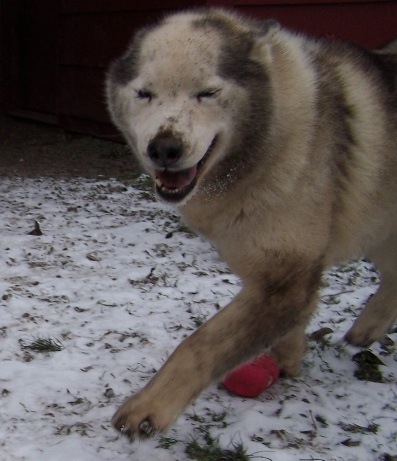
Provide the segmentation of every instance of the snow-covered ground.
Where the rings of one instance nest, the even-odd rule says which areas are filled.
[[[385,364],[379,367],[383,377],[381,384],[355,378],[356,363],[351,359],[359,350],[345,344],[342,338],[365,301],[376,290],[377,276],[368,262],[357,262],[325,274],[320,307],[309,328],[309,334],[326,327],[333,331],[309,342],[301,377],[294,380],[280,380],[256,400],[232,396],[214,383],[179,419],[167,437],[157,437],[144,443],[130,443],[115,432],[109,424],[112,414],[125,397],[142,387],[181,340],[232,298],[239,288],[239,282],[226,268],[210,245],[187,231],[173,212],[154,201],[143,178],[128,186],[115,180],[92,181],[84,179],[69,180],[1,178],[1,199],[0,254],[1,262],[0,299],[0,461],[17,461],[187,460],[186,447],[194,439],[204,447],[210,443],[208,435],[223,448],[232,450],[242,443],[250,459],[281,461],[313,460],[352,461],[395,460],[397,455],[397,354],[395,345],[374,345],[371,349]],[[63,347],[59,352],[37,352],[29,348],[36,339],[59,341]],[[30,235],[37,220],[43,235]],[[397,341],[395,332],[390,338]],[[233,458],[207,458],[212,460]]]

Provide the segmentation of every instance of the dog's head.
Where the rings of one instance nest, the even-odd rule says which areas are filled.
[[[108,73],[107,84],[108,105],[114,122],[122,132],[146,170],[155,180],[157,194],[165,201],[181,204],[196,191],[207,172],[225,156],[230,146],[234,144],[243,123],[248,124],[253,104],[264,97],[257,85],[246,85],[248,79],[257,83],[266,81],[262,67],[250,56],[259,52],[251,31],[241,26],[234,16],[217,10],[208,12],[197,12],[177,14],[167,19],[158,26],[139,31],[127,53],[113,63]],[[258,30],[257,35],[263,37],[264,33]]]

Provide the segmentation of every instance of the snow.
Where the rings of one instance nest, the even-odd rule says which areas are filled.
[[[382,383],[360,381],[354,375],[356,366],[351,357],[360,350],[344,344],[343,336],[369,296],[377,289],[377,275],[367,261],[354,262],[325,274],[318,313],[312,320],[308,333],[327,327],[333,330],[321,340],[310,340],[300,377],[293,380],[280,380],[257,399],[244,399],[230,395],[215,383],[198,398],[179,419],[166,438],[158,437],[143,443],[130,443],[114,431],[109,422],[114,412],[123,399],[144,385],[178,344],[203,321],[212,315],[238,292],[239,282],[228,270],[208,243],[186,231],[173,211],[156,202],[148,191],[144,177],[128,185],[114,180],[90,180],[78,178],[72,180],[1,178],[1,206],[0,353],[0,461],[75,461],[136,460],[183,461],[189,459],[185,451],[186,444],[194,438],[201,440],[206,431],[225,448],[242,442],[251,458],[278,461],[314,460],[341,461],[394,459],[397,454],[397,354],[395,346],[375,344],[371,349],[386,364],[380,367],[385,379]],[[62,342],[63,350],[56,352],[37,352],[21,347],[39,338],[50,338]],[[37,220],[43,235],[30,235]]]

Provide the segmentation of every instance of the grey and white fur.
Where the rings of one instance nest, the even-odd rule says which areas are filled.
[[[179,346],[152,380],[140,392],[126,400],[113,418],[113,425],[127,435],[142,437],[165,431],[203,389],[235,367],[267,349],[278,361],[286,376],[298,374],[305,347],[305,328],[316,305],[321,273],[328,266],[364,255],[375,263],[381,274],[381,286],[346,335],[346,340],[355,345],[366,346],[382,338],[393,327],[397,313],[397,44],[391,44],[383,50],[369,52],[344,42],[314,39],[286,30],[273,21],[262,23],[224,10],[208,9],[178,13],[138,33],[126,53],[112,64],[107,77],[108,105],[113,121],[123,134],[147,173],[151,175],[159,198],[176,206],[187,224],[212,242],[233,272],[241,278],[241,292],[223,309]]]

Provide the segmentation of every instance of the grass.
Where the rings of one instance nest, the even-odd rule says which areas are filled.
[[[248,461],[252,458],[246,451],[246,450],[242,443],[233,444],[231,449],[225,449],[220,446],[218,440],[213,438],[207,433],[205,433],[203,442],[199,442],[197,439],[193,439],[186,445],[185,452],[191,460],[200,461]]]
[[[377,434],[379,427],[379,425],[374,423],[370,423],[367,427],[356,425],[358,424],[350,424],[348,423],[340,422],[339,425],[345,432],[348,432],[356,434]]]
[[[159,438],[158,447],[164,449],[169,449],[173,446],[181,442],[178,439],[171,437],[160,436]]]
[[[201,431],[204,435],[200,439],[196,438],[192,438],[189,442],[186,443],[185,452],[187,454],[188,458],[194,461],[248,461],[252,459],[252,455],[247,454],[246,450],[242,443],[233,443],[231,448],[222,448],[219,443],[218,439],[214,438],[206,431]],[[175,445],[185,442],[172,437],[165,437],[163,436],[159,438],[158,447],[164,449],[170,450]]]
[[[56,352],[60,351],[64,349],[64,347],[60,341],[56,339],[48,338],[37,338],[27,342],[20,340],[19,342],[22,350],[30,350],[36,352],[47,353],[52,352]]]

